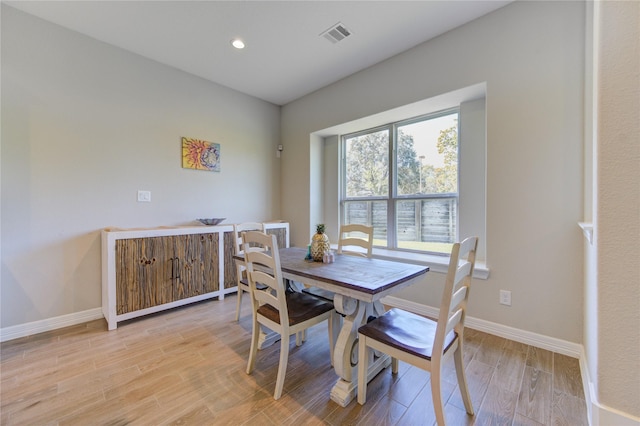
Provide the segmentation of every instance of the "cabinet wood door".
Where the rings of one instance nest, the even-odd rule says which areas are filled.
[[[118,315],[172,302],[182,299],[216,291],[219,287],[218,248],[218,238],[216,233],[126,239],[116,240],[116,311]]]
[[[118,315],[165,303],[167,288],[172,287],[173,244],[167,240],[171,237],[153,237],[116,240],[116,311]]]
[[[220,251],[219,248],[219,234],[206,233],[193,236],[198,238],[200,242],[200,250],[201,255],[200,259],[198,276],[200,280],[198,287],[202,294],[219,290],[220,275],[219,260]]]
[[[179,273],[175,278],[174,295],[175,300],[196,296],[218,290],[219,285],[218,256],[218,234],[205,234],[180,235],[175,237],[175,257]]]
[[[267,229],[266,233],[271,235],[274,234],[276,235],[277,242],[279,248],[284,248],[288,247],[286,244],[286,229],[284,228],[273,228],[271,229]]]
[[[235,249],[234,232],[225,232],[223,237],[224,245],[223,249],[224,251],[224,289],[233,288],[237,286],[237,271],[236,262],[233,257],[235,253]],[[275,234],[278,242],[278,247],[282,248],[287,247],[286,242],[286,228],[274,228],[265,230],[267,234]]]
[[[236,261],[232,258],[235,253],[235,249],[234,232],[225,232],[223,237],[224,247],[224,289],[237,287],[237,274]]]

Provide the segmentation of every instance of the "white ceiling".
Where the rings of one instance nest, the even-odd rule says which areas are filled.
[[[432,1],[143,1],[3,1],[8,5],[110,44],[278,105],[283,105],[354,73],[384,60],[507,4],[512,0]],[[340,21],[353,35],[334,45],[319,35]],[[230,47],[230,39],[240,36],[248,45],[243,51]]]

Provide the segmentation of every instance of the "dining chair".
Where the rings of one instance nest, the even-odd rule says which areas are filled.
[[[346,254],[359,255],[365,257],[372,257],[373,239],[373,227],[360,224],[341,225],[337,252],[340,254]],[[365,249],[364,253],[361,249]]]
[[[281,336],[280,357],[274,395],[274,399],[279,399],[282,394],[289,353],[290,337],[293,333],[297,336],[310,327],[329,319],[335,311],[333,305],[301,292],[287,292],[281,269],[277,240],[276,236],[257,231],[248,231],[243,234],[243,249],[252,303],[253,319],[251,346],[246,373],[251,374],[255,366],[260,328],[261,324]],[[332,354],[335,343],[331,331],[329,331],[329,342]],[[260,291],[255,287],[259,284],[266,285],[268,290]],[[296,345],[301,345],[300,341],[296,338]]]
[[[350,224],[348,225],[342,225],[340,229],[337,253],[351,255],[360,256],[369,258],[372,257],[373,237],[373,227],[359,224]],[[304,292],[327,301],[333,302],[334,292],[316,287],[311,286],[303,289]]]
[[[236,321],[239,321],[241,310],[242,297],[244,292],[249,292],[249,284],[246,275],[246,266],[243,260],[236,260],[237,292],[237,298]],[[262,223],[254,222],[244,222],[246,223],[235,224],[233,225],[234,247],[235,255],[242,256],[243,254],[242,243],[243,245],[242,237],[242,233],[246,231],[263,231],[264,228]]]
[[[347,225],[342,225],[340,229],[337,253],[342,254],[360,256],[370,258],[372,257],[373,238],[373,227],[360,224],[349,224]],[[321,299],[333,303],[335,293],[328,290],[313,286],[304,287],[302,291]],[[330,332],[335,334],[336,340],[342,323],[342,315],[336,311],[330,321]],[[333,364],[333,355],[332,357],[332,366]]]
[[[454,243],[452,250],[438,317],[436,321],[396,308],[391,309],[381,316],[360,327],[358,331],[358,390],[357,399],[360,404],[366,403],[368,361],[371,356],[368,348],[387,354],[392,357],[392,373],[398,373],[398,359],[430,372],[431,389],[434,409],[438,425],[445,426],[445,420],[441,392],[441,376],[443,357],[453,354],[458,383],[466,411],[470,416],[474,414],[466,380],[463,362],[463,331],[471,280],[474,268],[478,237],[470,237],[459,243]]]

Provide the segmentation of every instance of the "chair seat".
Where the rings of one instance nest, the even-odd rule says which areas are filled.
[[[317,287],[310,287],[302,289],[303,292],[323,300],[329,302],[333,303],[335,293],[328,290]]]
[[[317,298],[304,293],[296,292],[286,295],[287,301],[287,307],[290,326],[295,325],[303,322],[327,312],[333,310],[333,305],[325,302]],[[278,310],[267,304],[260,306],[256,311],[261,315],[276,323],[280,324],[280,318]]]
[[[431,360],[435,335],[437,327],[437,322],[412,313],[398,309],[391,309],[383,315],[373,320],[367,324],[359,328],[358,333],[376,340],[384,344],[428,360]],[[456,332],[452,331],[445,337],[444,350],[445,354],[457,337]]]
[[[256,284],[256,289],[259,290],[264,290],[268,288],[266,285],[259,283]],[[249,287],[249,283],[247,279],[245,278],[243,278],[239,280],[241,284],[246,286]]]

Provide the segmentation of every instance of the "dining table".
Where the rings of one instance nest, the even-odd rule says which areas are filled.
[[[307,248],[292,247],[278,249],[283,277],[294,283],[300,283],[305,286],[312,286],[327,290],[334,294],[333,301],[336,311],[343,316],[342,325],[334,338],[335,343],[333,365],[338,378],[330,393],[330,398],[342,407],[346,406],[355,398],[357,390],[358,336],[358,328],[372,318],[382,315],[385,311],[381,301],[383,297],[398,291],[423,279],[429,268],[423,265],[343,254],[335,254],[334,261],[330,263],[316,262],[306,259]],[[387,355],[376,356],[370,350],[369,357],[367,380],[371,379],[391,363]]]

